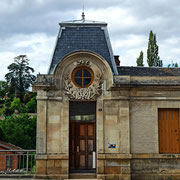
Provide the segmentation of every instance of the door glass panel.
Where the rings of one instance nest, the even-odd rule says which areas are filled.
[[[88,140],[88,152],[91,151],[93,151],[93,140]]]
[[[96,107],[94,102],[70,102],[70,120],[81,121],[91,121],[95,122],[96,112]]]
[[[85,167],[85,155],[80,155],[80,167],[83,168]]]
[[[80,151],[85,151],[85,140],[80,140]]]
[[[80,136],[85,136],[86,132],[85,134],[85,125],[80,125]]]
[[[88,167],[91,168],[92,168],[93,155],[92,157],[92,155],[88,155]]]
[[[93,115],[80,115],[70,116],[70,120],[83,121],[95,121],[95,115],[91,114]]]
[[[93,127],[95,126],[91,125],[88,125],[88,136],[93,136],[94,135],[94,131]]]

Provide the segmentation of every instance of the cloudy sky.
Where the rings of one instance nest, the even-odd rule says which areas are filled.
[[[146,54],[148,41],[149,31],[153,30],[157,37],[157,43],[159,46],[159,54],[165,67],[172,62],[177,62],[180,66],[180,0],[0,0],[0,63],[0,80],[2,80],[7,72],[7,66],[13,62],[13,58],[21,54],[26,54],[30,60],[30,65],[35,69],[36,73],[47,73],[55,44],[55,42],[59,27],[58,23],[62,21],[80,19],[84,3],[86,19],[89,20],[103,21],[107,22],[112,46],[115,55],[120,55],[121,65],[126,66],[136,66],[136,59],[139,55],[140,51],[143,50],[145,65],[147,65],[146,60]]]

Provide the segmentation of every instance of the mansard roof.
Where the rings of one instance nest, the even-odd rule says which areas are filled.
[[[117,66],[118,72],[118,74],[121,75],[138,76],[180,76],[180,68],[173,68],[157,67],[137,67],[119,66],[118,68]]]
[[[48,74],[53,74],[54,70],[56,66],[63,58],[64,57],[69,54],[78,51],[88,51],[93,52],[99,55],[105,59],[111,67],[113,74],[117,75],[117,68],[115,64],[113,53],[108,33],[107,27],[107,23],[103,22],[93,21],[89,21],[82,18],[82,20],[68,21],[62,22],[59,24],[60,26],[59,34],[58,35],[56,44],[51,62]]]

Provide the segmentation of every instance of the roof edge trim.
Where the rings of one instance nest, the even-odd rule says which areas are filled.
[[[58,24],[61,26],[68,26],[77,25],[75,26],[79,25],[88,26],[93,26],[91,25],[96,26],[107,26],[107,23],[105,22],[87,20],[83,21],[84,20],[74,20],[70,21],[63,21]]]
[[[55,54],[56,46],[57,46],[58,40],[61,35],[62,31],[62,27],[60,27],[58,32],[58,36],[56,37],[56,41],[53,49],[50,61],[49,66],[47,73],[47,74],[51,74],[52,68],[51,70],[51,66],[53,61],[52,62],[53,58],[54,54]]]
[[[109,35],[107,27],[103,29],[105,30],[104,31],[106,40],[110,55],[112,66],[114,73],[114,75],[118,75],[119,74],[117,69],[117,65],[116,67],[114,56],[113,51],[111,44]]]

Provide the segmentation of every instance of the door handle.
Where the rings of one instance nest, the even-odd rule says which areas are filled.
[[[77,152],[79,152],[79,146],[77,146]]]
[[[93,167],[91,168],[96,168],[96,153],[97,152],[93,151],[93,161],[92,165]]]

